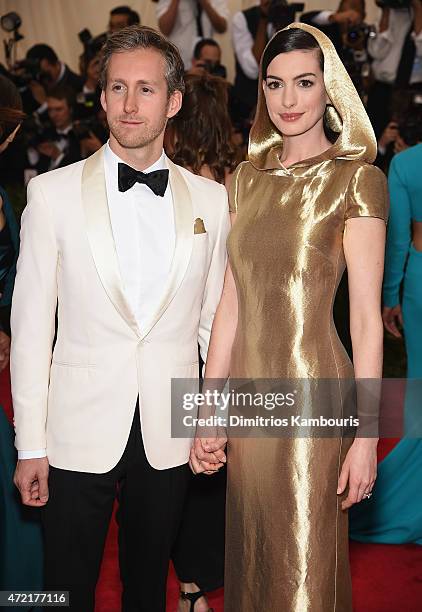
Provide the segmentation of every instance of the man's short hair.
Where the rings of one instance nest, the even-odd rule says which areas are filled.
[[[124,5],[125,6],[120,6],[115,8],[110,11],[111,16],[119,15],[123,15],[127,16],[127,24],[128,26],[140,24],[140,19],[139,14],[128,6]]]
[[[36,44],[27,51],[26,58],[29,59],[41,61],[45,58],[50,64],[54,64],[58,62],[58,57],[54,50],[49,46],[45,44]]]
[[[169,96],[176,91],[183,93],[185,88],[184,81],[184,65],[179,52],[178,48],[159,32],[147,26],[139,26],[135,25],[126,27],[110,35],[104,45],[102,51],[102,58],[100,74],[100,84],[102,89],[105,90],[107,82],[107,72],[109,61],[113,54],[119,53],[130,52],[139,49],[154,49],[160,53],[165,60],[166,64],[165,78],[167,82]]]
[[[196,60],[200,59],[201,55],[202,49],[207,46],[212,46],[216,47],[221,50],[220,45],[213,39],[209,38],[205,38],[200,40],[196,43],[194,50],[194,57]]]
[[[59,84],[47,92],[47,98],[53,98],[57,100],[66,100],[67,104],[70,109],[74,109],[76,102],[76,95],[72,88],[68,86]]]

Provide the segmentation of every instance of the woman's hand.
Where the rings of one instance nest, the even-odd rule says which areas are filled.
[[[211,475],[218,471],[226,462],[226,456],[224,450],[227,442],[227,438],[223,433],[219,433],[218,436],[211,438],[195,438],[190,454],[189,464],[193,473],[195,474],[204,473],[208,475]]]
[[[401,306],[397,305],[393,307],[388,307],[384,306],[382,313],[382,317],[384,326],[387,331],[397,338],[403,337],[398,328],[398,324],[403,328],[403,320]]]
[[[345,510],[349,508],[354,504],[360,502],[367,494],[371,493],[376,479],[377,471],[377,447],[378,439],[368,438],[356,438],[348,452],[344,461],[338,483],[337,495],[343,493],[349,483],[349,490],[347,498],[342,503],[342,509]]]

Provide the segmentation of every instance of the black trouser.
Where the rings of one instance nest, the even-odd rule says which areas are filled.
[[[49,500],[43,511],[45,558],[45,588],[49,590],[70,590],[70,611],[75,612],[94,612],[96,587],[108,528],[116,493],[118,497],[119,549],[120,573],[123,586],[122,607],[123,612],[165,612],[166,587],[169,559],[180,521],[190,472],[187,464],[166,470],[156,470],[150,466],[146,458],[139,423],[139,408],[137,404],[131,430],[125,451],[117,465],[110,471],[104,474],[81,473],[50,467],[49,485],[50,493]]]

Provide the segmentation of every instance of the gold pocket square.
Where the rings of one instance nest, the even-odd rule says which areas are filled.
[[[202,219],[200,218],[196,218],[194,224],[194,234],[201,234],[206,233],[206,231],[204,223]]]

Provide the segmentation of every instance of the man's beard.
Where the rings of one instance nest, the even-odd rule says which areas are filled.
[[[164,131],[167,123],[167,117],[163,116],[158,123],[152,126],[148,126],[144,123],[139,125],[139,129],[133,128],[124,128],[117,120],[109,125],[111,133],[121,147],[131,149],[143,148],[155,141]],[[125,120],[130,121],[130,118],[122,118]]]

